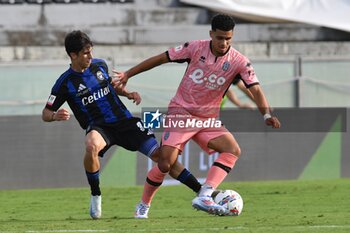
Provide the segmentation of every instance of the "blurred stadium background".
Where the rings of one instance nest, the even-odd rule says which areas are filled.
[[[73,119],[68,122],[43,123],[40,116],[52,86],[60,74],[68,67],[69,61],[63,46],[64,35],[75,28],[87,32],[95,43],[94,56],[105,59],[116,70],[124,70],[148,57],[164,51],[169,47],[181,44],[189,40],[209,38],[210,19],[218,10],[175,0],[0,0],[0,81],[2,89],[0,96],[0,189],[34,188],[39,187],[83,187],[87,185],[82,164],[84,133]],[[233,46],[250,58],[270,102],[273,108],[348,108],[350,104],[350,31],[307,23],[281,20],[261,21],[254,18],[243,18],[233,14],[237,22]],[[241,146],[243,153],[238,165],[227,179],[232,181],[278,179],[321,179],[350,177],[350,142],[348,113],[343,120],[335,119],[328,132],[239,132],[235,135]],[[169,64],[145,73],[131,80],[128,88],[140,92],[144,100],[140,107],[124,101],[132,112],[139,116],[142,107],[165,107],[173,95],[185,69],[185,65]],[[112,148],[102,162],[102,183],[106,186],[130,186],[143,183],[146,172],[151,165],[144,157],[120,148]],[[205,155],[191,142],[181,159],[198,177],[204,177],[212,158]],[[318,5],[324,7],[324,0],[314,1],[313,13],[317,13]],[[248,99],[237,90],[237,94],[244,102]],[[317,123],[317,116],[307,119]],[[224,108],[235,108],[230,103]],[[286,124],[287,119],[281,119],[282,123]],[[211,1],[217,3],[230,1]],[[169,178],[168,183],[173,183]]]

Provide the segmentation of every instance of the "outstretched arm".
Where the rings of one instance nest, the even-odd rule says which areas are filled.
[[[162,64],[169,62],[169,60],[165,52],[147,59],[135,66],[131,68],[125,72],[120,72],[113,70],[114,76],[113,74],[113,79],[112,84],[114,88],[117,86],[125,87],[126,83],[127,83],[128,79],[138,74],[151,69]]]
[[[269,105],[263,92],[260,86],[261,85],[255,85],[249,88],[249,89],[253,96],[256,104],[259,110],[263,116],[265,121],[266,125],[270,125],[274,128],[280,128],[281,125],[277,117],[272,116],[271,114]]]
[[[133,100],[133,104],[134,102],[137,106],[138,105],[141,103],[141,98],[138,92],[130,92],[125,88],[121,88],[121,86],[117,86],[114,88],[116,92],[118,95],[127,97],[129,100]]]

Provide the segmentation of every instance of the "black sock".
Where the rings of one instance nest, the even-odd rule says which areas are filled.
[[[91,189],[91,195],[95,196],[97,195],[101,195],[101,191],[99,185],[99,169],[98,171],[91,173],[86,171],[86,175]]]
[[[201,185],[195,177],[185,168],[180,174],[177,178],[180,182],[184,184],[194,191],[196,193],[198,193],[201,188]]]

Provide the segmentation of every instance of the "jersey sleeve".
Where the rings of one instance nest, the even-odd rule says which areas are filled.
[[[60,79],[58,80],[57,80],[51,91],[51,93],[46,103],[46,108],[53,111],[57,111],[63,104],[67,99],[67,91],[64,84]]]
[[[193,42],[187,42],[184,44],[176,47],[170,48],[167,52],[169,59],[170,62],[174,62],[181,63],[190,61],[193,52],[197,46],[195,41],[191,41]]]
[[[239,73],[240,78],[244,83],[247,88],[248,88],[254,85],[259,84],[259,81],[255,73],[253,66],[252,66],[250,61],[246,58],[242,61],[242,65],[241,66],[242,68]]]

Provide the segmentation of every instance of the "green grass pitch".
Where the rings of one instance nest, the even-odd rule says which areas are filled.
[[[162,187],[156,195],[149,214],[149,219],[133,219],[134,208],[141,195],[142,187],[122,188],[103,188],[103,217],[98,220],[91,220],[88,213],[89,201],[89,192],[88,188],[74,189],[51,189],[0,191],[0,233],[21,232],[31,233],[56,232],[178,232],[228,232],[253,233],[258,232],[281,233],[298,232],[302,233],[325,232],[329,233],[350,232],[350,179],[337,179],[335,180],[307,181],[275,181],[223,183],[219,188],[224,189],[233,189],[239,192],[244,200],[244,208],[242,214],[237,217],[220,217],[193,210],[190,203],[195,194],[184,186],[172,186]]]

